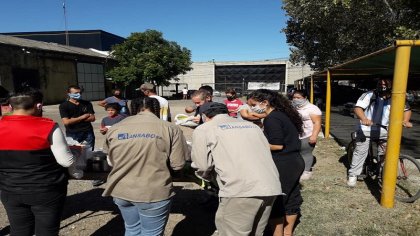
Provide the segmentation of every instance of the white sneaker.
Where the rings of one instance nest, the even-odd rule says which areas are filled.
[[[301,176],[300,179],[300,181],[308,180],[312,178],[312,171],[304,171]]]
[[[348,178],[347,185],[350,187],[355,187],[357,183],[357,176],[349,176]]]

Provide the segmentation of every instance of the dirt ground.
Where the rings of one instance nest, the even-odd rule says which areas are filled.
[[[380,194],[373,183],[358,182],[357,187],[352,189],[346,186],[346,164],[344,160],[345,150],[332,139],[320,139],[315,150],[316,161],[313,179],[303,183],[302,190],[304,201],[302,208],[302,215],[295,231],[295,235],[420,235],[420,201],[412,204],[395,202],[395,207],[387,210],[379,205]],[[68,195],[61,224],[60,235],[124,235],[124,229],[123,222],[118,209],[113,203],[111,198],[100,197],[104,186],[93,188],[90,181],[70,180]],[[174,182],[176,194],[167,226],[164,235],[180,235],[204,236],[217,235],[214,223],[214,218],[217,207],[217,199],[211,197],[196,184],[192,182]],[[10,231],[6,214],[2,205],[0,203],[0,235],[7,235]],[[169,101],[173,114],[184,113],[183,109],[190,101]],[[58,106],[47,106],[44,115],[58,121]],[[93,124],[96,129],[99,125],[100,119],[106,115],[102,108],[95,106],[97,121]],[[183,127],[184,134],[187,140],[191,140],[192,129]],[[100,148],[104,138],[97,132],[96,148]]]

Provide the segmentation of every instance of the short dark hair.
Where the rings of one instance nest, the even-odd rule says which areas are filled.
[[[39,90],[33,89],[31,89],[26,91],[14,94],[11,95],[8,100],[9,100],[9,104],[14,108],[12,109],[18,109],[29,110],[33,108],[36,104],[41,103],[42,103],[43,99],[43,95]]]
[[[67,92],[71,92],[70,91],[72,88],[74,89],[78,89],[81,90],[81,88],[77,85],[70,85],[69,87],[68,85]]]
[[[198,90],[196,91],[190,96],[191,98],[196,97],[200,97],[200,99],[204,101],[204,99],[205,101],[207,97],[211,96],[211,95],[208,91],[203,89],[204,90]]]
[[[299,94],[303,97],[306,98],[309,97],[307,95],[307,91],[305,90],[294,90],[292,94],[292,96],[295,94]]]
[[[200,87],[199,90],[203,90],[209,92],[210,96],[214,95],[213,94],[213,88],[211,86],[207,85],[204,85]]]
[[[109,107],[110,108],[114,109],[119,112],[121,110],[121,106],[117,103],[109,103],[105,105],[105,109],[106,111]]]

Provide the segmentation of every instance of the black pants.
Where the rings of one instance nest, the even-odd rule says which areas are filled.
[[[67,191],[67,189],[59,190],[41,193],[25,194],[18,194],[1,191],[1,200],[6,210],[8,218],[10,223],[11,233],[12,236],[30,236],[35,235],[43,236],[58,235],[60,226],[60,221],[63,209]]]
[[[279,157],[274,157],[273,159],[276,166],[278,170],[280,175],[280,179],[282,190],[286,195],[280,195],[276,200],[273,207],[270,217],[271,219],[283,217],[285,215],[289,215],[298,214],[300,211],[300,207],[303,202],[300,190],[299,179],[304,170],[305,166],[304,159],[297,153],[289,156]]]

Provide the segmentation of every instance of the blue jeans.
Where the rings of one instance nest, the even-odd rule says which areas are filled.
[[[66,136],[72,138],[80,143],[84,141],[86,141],[89,146],[90,146],[92,150],[94,150],[95,144],[95,138],[93,130],[90,130],[88,131],[72,132],[66,131]]]
[[[125,223],[125,236],[158,236],[163,235],[167,221],[169,216],[172,199],[163,200],[163,201],[147,203],[145,202],[132,202],[128,201],[118,198],[114,198],[114,202],[120,210]]]

